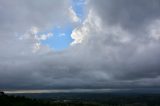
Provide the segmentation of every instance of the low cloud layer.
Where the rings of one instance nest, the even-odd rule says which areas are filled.
[[[0,46],[0,89],[51,89],[58,88],[62,89],[71,88],[103,89],[108,88],[122,89],[137,88],[159,88],[160,74],[160,12],[159,14],[160,6],[160,1],[158,0],[113,0],[86,0],[86,18],[82,24],[74,29],[71,35],[73,41],[70,47],[63,51],[57,52],[52,50],[48,47],[39,43],[39,40],[35,39],[36,34],[34,28],[38,28],[40,31],[44,31],[54,26],[63,25],[70,21],[74,23],[75,20],[70,19],[70,8],[71,10],[70,1],[64,0],[59,1],[27,0],[14,0],[16,1],[11,3],[11,0],[0,0],[0,35],[1,39]],[[39,49],[33,52],[36,43]],[[49,37],[50,33],[39,37]],[[68,17],[68,19],[64,20],[64,17]],[[24,36],[29,36],[26,40]]]

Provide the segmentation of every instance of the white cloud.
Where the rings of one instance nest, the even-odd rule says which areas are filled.
[[[78,17],[76,13],[71,6],[69,9],[69,13],[71,18],[73,21],[74,22],[80,22],[81,21],[79,17]]]
[[[40,35],[36,35],[36,36],[39,41],[43,40],[47,40],[49,38],[53,36],[53,33],[49,32],[50,33]]]
[[[72,31],[71,37],[74,41],[70,44],[72,45],[82,43],[83,40],[85,35],[83,34],[87,33],[87,28],[85,27],[81,27],[83,28],[77,28]]]
[[[74,41],[70,44],[72,45],[79,44],[83,43],[84,40],[87,40],[91,38],[95,37],[95,35],[99,37],[99,38],[103,37],[104,33],[106,36],[107,34],[109,38],[110,39],[115,41],[113,42],[117,42],[126,43],[130,42],[130,37],[131,37],[129,33],[122,28],[123,27],[116,25],[118,26],[112,26],[106,25],[104,26],[102,21],[99,16],[96,15],[92,9],[91,9],[88,14],[87,18],[85,20],[82,24],[82,25],[79,26],[73,30],[71,36]],[[112,35],[111,38],[109,36]]]
[[[34,27],[29,28],[31,29],[27,31],[19,37],[19,40],[26,41],[30,43],[28,46],[33,46],[31,47],[32,49],[33,54],[34,53],[38,52],[41,48],[42,47],[41,42],[42,41],[46,40],[53,36],[53,33],[50,32],[45,34],[39,34],[40,32],[38,31],[40,31],[38,27],[32,26]]]
[[[100,22],[98,18],[94,16],[92,11],[91,10],[88,14],[87,18],[86,18],[82,24],[82,25],[79,26],[73,30],[71,34],[71,37],[74,41],[70,44],[73,45],[82,43],[85,38],[86,37],[90,35],[89,33],[91,29],[92,30],[93,27],[95,29],[93,30],[98,30],[100,26]]]

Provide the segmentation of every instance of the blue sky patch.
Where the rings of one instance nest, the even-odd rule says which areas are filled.
[[[65,49],[68,48],[73,40],[71,37],[71,34],[75,27],[73,27],[72,23],[67,24],[69,25],[57,27],[54,28],[50,31],[48,31],[53,33],[53,36],[44,41],[40,41],[42,42],[40,43],[48,46],[53,49],[57,51],[60,51]],[[85,0],[71,0],[71,5],[73,9],[82,22],[80,23],[77,24],[81,24],[83,21],[85,16],[84,15],[84,4]]]
[[[70,35],[71,35],[73,28],[71,25],[68,25],[64,27],[58,27],[54,28],[51,32],[53,33],[53,36],[48,39],[44,41],[41,41],[41,43],[47,45],[51,48],[52,48],[57,51],[63,50],[64,49],[68,47],[73,40],[72,39]]]

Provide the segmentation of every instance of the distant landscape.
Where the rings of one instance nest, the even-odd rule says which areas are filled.
[[[7,95],[5,94],[0,96],[0,102],[1,106],[160,106],[160,94],[138,93],[45,93],[41,94],[11,94]]]

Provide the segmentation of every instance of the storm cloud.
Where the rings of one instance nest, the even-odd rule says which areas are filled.
[[[103,89],[112,88],[117,89],[122,88],[127,89],[132,88],[159,88],[160,74],[160,0],[137,0],[139,1],[131,0],[85,0],[86,17],[82,23],[74,29],[71,35],[73,41],[70,47],[60,52],[55,51],[39,42],[40,38],[37,38],[37,31],[44,31],[54,26],[60,25],[64,25],[68,22],[75,21],[70,18],[69,8],[70,10],[70,1],[64,0],[55,1],[43,0],[16,0],[12,2],[9,0],[0,0],[0,41],[0,89],[52,89],[57,88],[61,89],[72,88],[86,88],[95,89],[99,88]],[[64,19],[64,17],[69,17]]]

